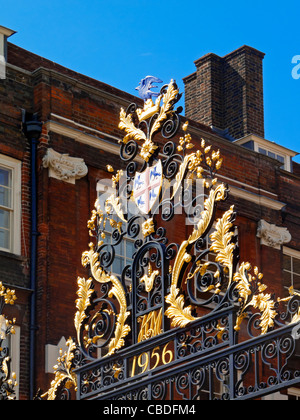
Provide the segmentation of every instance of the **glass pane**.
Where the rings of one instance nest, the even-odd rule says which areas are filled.
[[[2,206],[9,207],[10,209],[11,205],[11,189],[1,186],[0,187],[0,205]]]
[[[8,207],[11,207],[11,185],[12,171],[6,169],[0,168],[0,205]]]
[[[10,229],[10,213],[9,211],[1,210],[0,208],[0,228]]]
[[[300,260],[298,259],[293,258],[293,272],[299,275],[300,275]]]
[[[286,255],[284,255],[283,258],[283,269],[286,270],[291,271],[291,257]]]
[[[261,148],[259,148],[259,153],[264,154],[262,155],[267,155],[267,151],[265,149]]]
[[[126,243],[126,257],[128,258],[132,258],[133,253],[134,255],[135,250],[134,246],[134,242],[127,240]]]
[[[293,282],[293,286],[295,290],[300,291],[300,276],[296,275],[294,275]]]
[[[283,272],[283,286],[287,288],[290,288],[292,284],[292,281],[291,274],[287,272]]]
[[[6,169],[2,168],[0,168],[0,184],[1,186],[5,186],[9,188],[11,188],[11,170]]]
[[[116,245],[115,248],[116,255],[120,256],[124,256],[124,241],[122,240],[120,244]]]
[[[279,155],[277,155],[277,160],[284,164],[285,162],[285,158],[283,156]]]
[[[123,268],[123,259],[119,257],[115,257],[112,267],[112,269],[113,273],[121,275]]]
[[[105,238],[103,239],[104,241],[104,243],[109,244],[111,244],[112,239],[111,238],[111,234],[106,231],[105,232]]]
[[[1,229],[0,227],[0,248],[10,249],[10,232],[7,230]]]
[[[268,152],[268,156],[275,159],[276,157],[275,153],[272,152]]]

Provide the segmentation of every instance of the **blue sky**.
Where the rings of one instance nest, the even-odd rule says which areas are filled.
[[[197,0],[150,0],[54,0],[48,1],[0,0],[0,25],[9,27],[19,32],[9,40],[17,45],[72,69],[136,95],[135,88],[141,79],[149,74],[159,77],[166,83],[175,78],[183,93],[182,78],[195,71],[194,61],[209,52],[222,56],[245,44],[249,45],[265,53],[264,66],[265,130],[265,138],[300,152],[300,78],[296,81],[292,76],[292,58],[296,55],[300,55],[300,1],[253,1],[249,2],[216,0],[212,2]],[[300,162],[300,157],[296,157],[296,161]]]

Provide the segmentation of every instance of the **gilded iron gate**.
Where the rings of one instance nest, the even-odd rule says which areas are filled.
[[[174,81],[163,87],[154,102],[151,81],[145,79],[141,86],[148,83],[148,91],[143,110],[133,103],[126,111],[121,110],[119,127],[126,132],[119,151],[124,167],[116,171],[108,164],[107,171],[112,173],[113,193],[98,198],[88,224],[91,240],[89,248],[82,256],[82,265],[91,271],[89,279],[79,278],[75,316],[76,340],[68,340],[69,351],[59,359],[55,378],[47,395],[49,399],[57,398],[63,388],[63,395],[69,396],[70,384],[76,385],[76,399],[180,400],[256,398],[299,383],[299,359],[300,295],[291,288],[289,297],[282,299],[269,295],[258,268],[239,260],[238,238],[234,226],[235,212],[232,206],[215,221],[216,206],[227,199],[228,187],[216,179],[223,162],[220,151],[215,149],[202,138],[200,150],[195,151],[186,122],[182,127],[182,134],[177,145],[170,140],[180,129],[180,109],[173,108],[181,96]],[[121,273],[114,273],[114,262],[121,244],[134,247],[131,257],[124,262]],[[181,238],[181,243],[171,242],[179,229],[186,232],[186,238]],[[155,144],[152,137],[161,133],[160,140]]]
[[[144,345],[133,346],[129,351],[121,351],[118,357],[112,357],[81,368],[77,370],[79,387],[77,394],[77,399],[122,400],[206,400],[218,399],[227,400],[251,399],[263,396],[293,385],[299,384],[299,370],[290,368],[289,364],[295,351],[295,338],[293,334],[293,327],[289,326],[245,342],[238,345],[231,344],[234,335],[228,332],[227,338],[219,340],[216,325],[222,317],[232,327],[232,310],[224,310],[217,316],[210,316],[200,322],[195,322],[192,327],[165,334]],[[133,362],[140,357],[144,357],[143,365],[149,356],[149,364],[145,372],[134,370],[138,366]],[[154,368],[159,357],[164,358],[161,364]],[[166,347],[170,352],[164,354]]]

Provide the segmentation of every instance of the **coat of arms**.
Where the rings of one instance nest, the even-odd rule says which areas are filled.
[[[138,207],[144,214],[148,214],[157,200],[159,196],[162,184],[162,165],[160,160],[153,166],[148,168],[142,173],[138,172],[136,173],[134,181],[133,193],[135,201]]]

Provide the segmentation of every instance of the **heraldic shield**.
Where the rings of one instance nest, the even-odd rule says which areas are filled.
[[[137,172],[134,181],[134,186],[133,190],[134,198],[136,204],[142,213],[147,214],[149,213],[159,196],[162,184],[162,165],[160,159],[154,166],[148,167],[145,171],[141,173]]]

